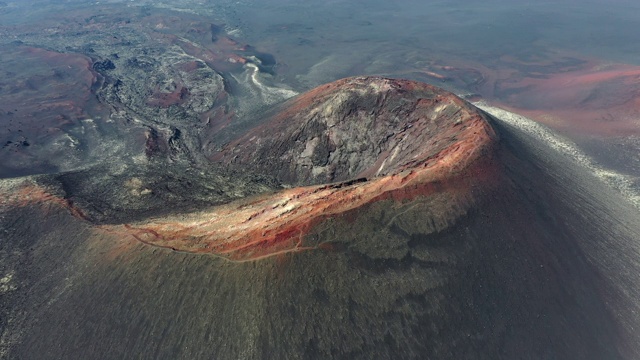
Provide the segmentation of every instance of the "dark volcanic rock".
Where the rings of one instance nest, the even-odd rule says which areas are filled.
[[[275,190],[237,201],[242,184],[228,184],[228,203],[184,214],[160,215],[138,221],[96,226],[85,213],[87,207],[127,212],[126,197],[147,196],[144,173],[116,191],[110,190],[130,175],[126,169],[112,175],[95,172],[64,174],[56,178],[3,180],[0,184],[0,246],[2,313],[2,350],[9,358],[148,358],[425,359],[637,359],[640,355],[640,274],[640,228],[637,209],[583,168],[533,138],[490,117],[450,94],[423,84],[377,78],[353,78],[323,86],[285,104],[269,121],[224,148],[217,160],[231,171],[272,174],[291,184],[318,184]],[[192,180],[196,192],[205,190],[209,176],[188,174],[165,185],[174,186]],[[101,206],[111,198],[117,198],[122,207]],[[220,176],[217,184],[232,183],[235,178]],[[188,189],[174,194],[188,200]]]
[[[111,61],[111,60],[107,59],[106,60],[94,62],[92,68],[93,66],[93,69],[99,72],[105,72],[109,70],[112,70],[116,68],[115,64]]]

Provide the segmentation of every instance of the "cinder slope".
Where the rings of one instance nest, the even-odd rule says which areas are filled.
[[[14,275],[8,283],[16,286],[5,293],[3,343],[10,358],[212,358],[369,359],[373,358],[496,359],[634,359],[640,357],[638,326],[640,287],[638,211],[587,172],[533,139],[495,121],[449,94],[450,103],[470,111],[469,124],[478,124],[486,136],[467,136],[460,125],[460,133],[432,148],[415,147],[389,166],[380,167],[394,150],[382,140],[374,151],[364,149],[366,164],[337,161],[349,165],[334,173],[336,184],[289,189],[187,215],[157,218],[125,225],[92,225],[75,205],[28,180],[4,183],[0,223],[5,238],[0,255]],[[271,242],[251,242],[242,224],[261,218],[267,232],[305,223],[304,231],[289,234],[306,248],[300,252],[284,235]],[[230,166],[256,165],[247,154],[269,154],[264,148],[244,141],[230,148],[221,161],[235,158]],[[221,231],[242,246],[200,251],[188,243],[191,238],[204,245]],[[290,183],[316,183],[312,170],[294,164],[279,176],[291,175]],[[231,229],[201,226],[207,216],[211,222],[225,210]],[[265,172],[284,155],[286,163],[295,157],[275,146]],[[284,196],[297,206],[288,213],[272,205]],[[320,97],[304,95],[299,99],[314,98],[320,103],[290,109],[294,112],[323,105]],[[268,210],[248,219],[243,211],[248,208]],[[393,102],[370,102],[373,113],[394,109],[374,106]],[[376,78],[345,81],[395,83],[390,80]],[[404,96],[411,99],[423,97],[408,89]],[[363,181],[349,182],[372,169]],[[379,135],[374,125],[361,129]],[[298,145],[304,151],[313,138]],[[179,251],[163,248],[163,240]],[[338,85],[326,94],[344,91]],[[364,93],[362,103],[369,103],[370,94]],[[414,144],[426,133],[418,131]],[[412,163],[414,154],[426,155]]]

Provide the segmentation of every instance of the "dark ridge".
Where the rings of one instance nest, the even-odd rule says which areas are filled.
[[[121,224],[125,222],[140,221],[151,217],[166,216],[172,214],[187,213],[226,203],[239,198],[273,191],[280,188],[279,184],[267,175],[235,172],[213,167],[206,170],[200,170],[178,164],[169,165],[160,163],[143,168],[128,168],[123,174],[114,174],[109,171],[110,167],[95,167],[90,169],[51,175],[42,175],[37,177],[37,182],[59,197],[71,202],[86,215],[88,220],[95,224]]]

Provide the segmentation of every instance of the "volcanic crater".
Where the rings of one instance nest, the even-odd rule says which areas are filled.
[[[11,252],[16,276],[30,276],[12,299],[26,332],[13,351],[17,358],[34,358],[34,354],[51,353],[52,358],[127,358],[158,346],[152,357],[181,358],[262,358],[266,355],[294,359],[446,358],[450,359],[543,358],[580,359],[639,359],[639,259],[637,208],[583,167],[508,121],[491,117],[452,94],[426,84],[376,77],[357,77],[336,81],[286,101],[262,117],[260,124],[219,146],[204,165],[181,167],[167,161],[143,171],[134,167],[82,171],[2,181],[0,185],[0,229],[19,250]],[[181,336],[165,336],[168,330]]]
[[[340,80],[317,88],[284,103],[274,115],[242,136],[224,146],[212,159],[221,166],[237,170],[275,176],[283,185],[283,190],[236,201],[194,213],[159,218],[108,228],[128,233],[144,243],[179,251],[214,254],[235,261],[255,260],[287,252],[315,249],[323,245],[306,238],[313,228],[328,219],[345,216],[357,209],[382,200],[403,201],[445,192],[458,202],[455,213],[442,215],[453,218],[469,205],[470,186],[481,185],[490,178],[493,151],[498,139],[485,114],[449,92],[422,83],[378,77],[354,77]]]

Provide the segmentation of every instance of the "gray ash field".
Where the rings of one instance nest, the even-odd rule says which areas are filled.
[[[616,114],[631,114],[635,86],[624,101],[597,100],[603,86],[620,90],[637,71],[620,65],[592,75],[583,59],[552,60],[502,57],[491,66],[511,66],[507,77],[494,76],[484,54],[457,68],[435,60],[422,64],[389,66],[373,61],[384,76],[335,77],[375,73],[374,67],[348,65],[342,73],[321,70],[336,61],[347,41],[331,47],[327,37],[315,64],[309,68],[300,48],[276,42],[306,33],[298,46],[313,47],[321,38],[319,30],[291,23],[257,24],[253,33],[241,22],[265,18],[278,6],[253,7],[252,2],[192,5],[189,1],[126,5],[118,1],[97,4],[32,2],[0,2],[1,33],[0,148],[0,358],[27,359],[640,359],[640,221],[635,162],[624,162],[634,156],[635,135],[616,133],[635,124],[629,117],[608,124],[585,121],[584,133],[564,131],[571,122],[551,121],[567,136],[600,155],[591,160],[563,138],[523,117],[480,103],[486,112],[442,88],[414,80],[431,81],[476,100],[482,97],[518,109],[526,93],[514,90],[521,84],[542,94],[570,75],[592,96],[580,114],[598,114],[608,108]],[[527,103],[528,116],[539,114],[538,104]],[[560,92],[571,106],[579,101],[568,92]],[[606,137],[594,133],[606,128],[616,134]],[[263,27],[270,29],[261,42],[257,32]],[[365,26],[356,15],[351,26]],[[623,173],[604,171],[602,163]],[[282,1],[283,9],[300,6]]]

